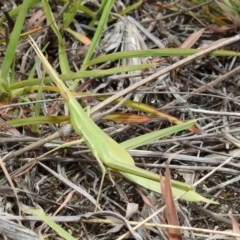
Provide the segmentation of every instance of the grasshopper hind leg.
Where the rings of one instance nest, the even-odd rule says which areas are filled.
[[[102,188],[104,181],[106,173],[106,169],[103,164],[102,161],[98,158],[99,157],[95,155],[95,156],[100,167],[102,172],[102,175],[100,184],[97,197],[96,202],[96,204],[94,212],[96,212],[98,208],[100,197],[101,191],[102,193]]]

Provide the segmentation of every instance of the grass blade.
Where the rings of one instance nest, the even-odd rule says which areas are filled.
[[[6,82],[8,77],[9,71],[13,61],[19,38],[24,24],[25,18],[27,14],[29,4],[29,0],[27,1],[23,1],[23,3],[21,6],[15,25],[11,35],[10,41],[7,48],[3,63],[1,69],[1,76]]]

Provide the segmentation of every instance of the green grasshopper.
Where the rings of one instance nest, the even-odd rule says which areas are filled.
[[[30,37],[30,42],[35,51],[42,62],[46,70],[59,89],[60,93],[67,105],[70,113],[70,120],[72,127],[76,133],[83,137],[90,150],[98,162],[102,172],[102,176],[100,184],[99,191],[96,202],[97,202],[96,209],[99,202],[100,195],[106,173],[106,169],[104,165],[117,171],[130,181],[149,189],[160,193],[159,175],[140,168],[135,166],[134,160],[126,150],[126,149],[119,144],[106,134],[102,129],[97,126],[80,105],[71,92],[59,78],[32,38]],[[193,201],[208,201],[193,191],[191,185],[186,184],[175,180],[171,180],[174,197],[185,194],[183,198],[188,199],[188,196],[194,198]],[[183,124],[181,130],[188,128],[194,124],[194,120]],[[178,126],[174,126],[173,128]]]

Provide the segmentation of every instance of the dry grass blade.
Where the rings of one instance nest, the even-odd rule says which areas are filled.
[[[190,35],[184,42],[185,43],[182,43],[180,47],[183,48],[191,48],[197,41],[202,35],[206,29],[204,28],[203,28],[199,30]]]
[[[240,234],[227,231],[222,231],[207,229],[190,227],[180,226],[176,226],[168,224],[158,224],[148,223],[146,222],[142,225],[153,227],[159,227],[169,229],[175,229],[193,231],[199,233],[208,233],[207,237],[211,234],[215,234],[219,237],[214,239],[230,239],[228,238],[221,238],[222,236],[231,237],[240,237]],[[98,223],[103,224],[101,223],[112,224],[121,224],[121,222],[109,221],[110,220],[100,219],[93,219],[91,220],[83,220],[84,222],[91,223]],[[131,221],[128,223],[134,226],[135,224],[134,230],[139,224],[139,222]],[[126,233],[116,240],[121,240],[126,238],[130,234]],[[158,212],[159,214],[159,209]]]
[[[1,157],[0,158],[0,165],[9,183],[12,188],[13,191],[16,198],[17,203],[19,212],[19,217],[21,214],[21,209],[19,200],[17,192],[10,176]]]
[[[69,192],[66,198],[59,208],[54,212],[53,216],[56,216],[60,210],[64,207],[65,207],[72,197],[72,196],[75,192],[75,190],[73,190]]]
[[[238,233],[239,235],[240,231],[239,226],[237,222],[233,216],[231,209],[228,214],[229,218],[232,220],[233,230],[234,233]],[[237,240],[240,240],[240,237],[236,237]]]
[[[95,205],[96,205],[96,201],[95,200],[90,194],[80,187],[76,185],[70,181],[68,179],[57,173],[50,168],[40,162],[37,164],[39,164],[53,175],[65,184],[69,186],[69,187],[74,189],[75,191],[84,196],[91,202]],[[100,209],[101,211],[101,208]]]
[[[0,233],[4,235],[5,236],[4,238],[5,240],[7,236],[8,239],[21,240],[38,240],[40,239],[38,235],[36,233],[29,229],[21,225],[3,218],[1,216],[0,219]]]
[[[112,218],[112,219],[109,221],[114,222],[114,219],[116,219],[122,223],[124,223],[127,228],[134,238],[134,239],[139,240],[143,240],[142,238],[129,223],[126,218],[122,217],[120,214],[110,211],[102,211],[100,212],[91,213],[84,215],[86,216],[82,215],[82,218],[87,218],[94,217],[99,218],[104,216],[104,217],[108,216]],[[117,239],[121,239],[121,236],[120,238]],[[88,220],[91,221],[93,220]]]
[[[166,216],[168,223],[168,224],[178,226],[180,226],[177,213],[176,207],[174,199],[172,192],[171,183],[170,185],[171,178],[169,166],[170,163],[173,158],[182,151],[178,151],[178,152],[174,154],[168,159],[166,167],[165,176],[165,182],[163,179],[161,172],[160,173],[160,180],[163,197],[165,201],[166,207]],[[168,229],[169,237],[170,240],[182,240],[182,235],[180,230],[178,229]]]
[[[55,133],[43,139],[41,139],[38,141],[30,144],[25,147],[14,152],[10,152],[9,154],[4,157],[4,161],[6,161],[12,158],[17,157],[20,155],[33,149],[35,149],[55,139],[60,137],[61,136],[66,136],[70,134],[71,128],[70,124],[65,124],[67,125],[63,125],[60,130],[59,130]]]
[[[146,204],[156,212],[156,210],[149,198],[143,194],[143,193],[139,187],[136,187],[136,190],[142,198],[145,204]],[[157,216],[161,223],[166,224],[167,224],[164,219],[159,213]],[[163,231],[166,235],[167,237],[168,235],[168,229],[163,229]]]
[[[52,216],[56,216],[61,209],[63,209],[67,204],[70,200],[72,196],[75,191],[76,190],[73,190],[69,192],[65,200],[64,201],[54,213]],[[44,227],[42,226],[46,225],[43,223],[42,225],[38,227],[35,231],[39,232],[40,229]]]
[[[9,125],[0,117],[0,129],[7,133],[11,133],[9,134],[16,136],[21,137],[21,135],[19,131],[15,128],[14,128]]]

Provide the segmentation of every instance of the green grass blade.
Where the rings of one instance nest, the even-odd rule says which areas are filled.
[[[113,61],[121,59],[129,58],[152,57],[150,56],[160,57],[181,56],[187,56],[192,55],[201,51],[202,50],[194,49],[189,49],[171,48],[167,48],[165,49],[155,49],[141,50],[137,50],[121,52],[113,53],[105,55],[102,56],[91,60],[85,63],[85,68],[94,65],[110,61]],[[224,50],[216,50],[211,53],[210,56],[240,56],[239,52]]]
[[[104,7],[102,14],[102,15],[98,24],[98,26],[95,33],[91,44],[85,57],[82,65],[81,70],[82,71],[86,70],[87,66],[86,68],[85,63],[89,61],[91,58],[97,46],[102,35],[103,30],[106,24],[111,10],[114,2],[113,0],[108,0]]]
[[[9,12],[9,16],[13,18],[14,18],[19,15],[19,13],[21,9],[22,5],[19,5],[19,6],[13,9]],[[40,2],[42,0],[27,0],[25,1],[21,1],[24,2],[29,2],[28,8],[30,8],[34,6]],[[4,14],[0,19],[0,27],[6,20],[6,18]]]
[[[125,15],[130,12],[136,9],[141,5],[143,1],[141,0],[140,0],[135,3],[127,7],[123,10],[120,12],[119,11],[119,15],[123,15],[121,16]]]
[[[121,145],[122,146],[126,149],[133,148],[149,143],[161,138],[165,137],[183,130],[185,130],[193,126],[196,122],[196,120],[191,120],[184,123],[174,126],[170,127],[160,130],[145,134],[135,138],[122,142]]]
[[[62,237],[65,239],[70,240],[75,240],[75,238],[74,238],[67,232],[52,220],[46,215],[42,209],[27,209],[23,211],[27,214],[32,214],[38,216],[41,220],[55,231]]]
[[[12,120],[8,120],[7,123],[8,124],[13,127],[17,127],[30,125],[39,124],[61,124],[61,123],[69,121],[69,116],[39,116],[37,117],[31,117],[19,119]]]
[[[63,18],[63,22],[64,28],[68,28],[75,16],[81,4],[82,0],[76,0],[72,2],[71,2],[67,10],[66,11],[65,13],[64,11]]]
[[[106,7],[107,2],[111,2],[107,0],[101,0],[101,3],[99,8],[97,12],[97,17],[100,18],[100,17],[103,13],[103,12]],[[113,2],[114,4],[114,1]]]
[[[10,89],[9,86],[5,80],[0,77],[0,101],[2,101],[6,98],[10,101],[12,94]]]
[[[91,44],[91,40],[88,38],[83,34],[76,31],[71,30],[73,29],[67,28],[62,29],[66,32],[67,32],[77,39],[77,40],[81,42],[85,45],[89,45]]]
[[[46,15],[46,18],[49,24],[51,24],[51,27],[58,39],[58,51],[59,61],[62,75],[70,72],[70,69],[68,59],[65,48],[65,45],[63,39],[59,30],[55,19],[52,12],[49,4],[47,0],[42,0],[42,3],[45,15]]]
[[[130,71],[141,70],[155,66],[155,64],[140,64],[142,65],[138,65],[119,67],[106,70],[100,70],[84,71],[80,71],[76,73],[70,73],[59,75],[59,78],[64,81],[77,79],[84,78],[97,77],[126,72]],[[24,80],[20,82],[16,82],[9,85],[10,90],[22,88],[27,86],[31,86],[40,84],[41,80],[41,79],[37,78],[39,79]],[[45,83],[52,83],[52,81],[51,77],[45,77],[44,82]]]
[[[19,38],[24,25],[25,19],[25,18],[27,14],[29,3],[29,1],[23,1],[23,3],[21,6],[15,25],[11,35],[10,41],[7,48],[3,63],[1,67],[1,76],[6,82],[7,80],[10,68],[14,58]]]
[[[91,10],[85,6],[84,5],[80,5],[79,10],[83,11],[84,13],[94,20],[97,18],[96,14]]]

